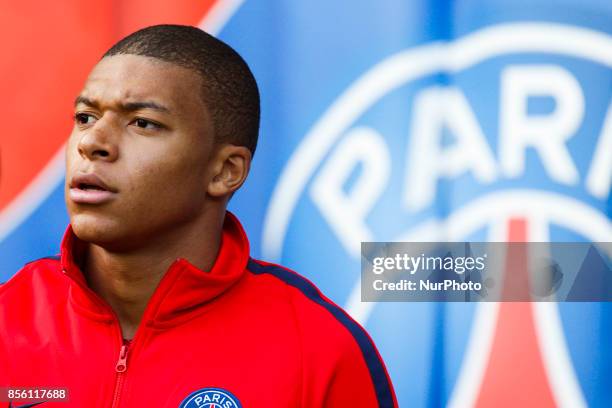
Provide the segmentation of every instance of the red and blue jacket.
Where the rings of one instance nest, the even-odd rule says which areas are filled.
[[[397,407],[396,398],[382,359],[368,334],[340,308],[328,299],[307,279],[283,267],[250,258],[248,240],[238,220],[228,212],[224,225],[218,257],[210,271],[202,271],[183,259],[177,259],[168,269],[148,303],[138,330],[131,341],[123,341],[118,319],[110,306],[89,288],[77,262],[87,245],[76,237],[69,226],[62,242],[60,256],[42,259],[28,264],[0,288],[0,386],[14,389],[64,387],[68,392],[68,402],[59,402],[47,398],[40,408],[65,407],[139,407],[198,408]],[[0,407],[30,406],[22,401],[0,402]]]

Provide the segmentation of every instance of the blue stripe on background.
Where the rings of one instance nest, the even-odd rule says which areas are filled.
[[[49,196],[43,199],[29,216],[0,243],[0,281],[7,280],[23,267],[27,262],[52,254],[58,253],[62,237],[69,222],[64,201],[64,182],[59,182],[57,186]]]
[[[346,327],[353,336],[358,344],[361,350],[370,373],[380,407],[394,407],[392,390],[384,366],[379,358],[375,347],[366,332],[338,306],[324,299],[314,285],[306,279],[297,274],[278,266],[270,265],[262,265],[258,263],[251,258],[248,263],[248,269],[255,274],[269,274],[298,289],[308,298],[326,309],[342,324]]]

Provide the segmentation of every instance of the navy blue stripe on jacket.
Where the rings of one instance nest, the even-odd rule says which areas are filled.
[[[390,382],[383,364],[372,341],[369,336],[361,326],[357,323],[342,309],[333,303],[325,299],[314,285],[305,278],[294,272],[277,265],[264,265],[257,262],[253,259],[249,259],[248,266],[248,270],[255,274],[270,274],[301,291],[304,295],[330,312],[340,323],[346,327],[355,339],[360,348],[371,376],[375,391],[380,407],[394,407],[393,393]]]
[[[47,256],[31,261],[27,262],[25,265],[31,264],[32,263],[43,260],[54,260],[59,261],[60,259],[60,255],[55,255],[51,256]]]

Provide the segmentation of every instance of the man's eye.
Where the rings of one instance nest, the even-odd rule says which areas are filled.
[[[74,117],[76,123],[83,125],[88,124],[92,124],[96,119],[93,115],[84,113],[76,113]]]
[[[162,126],[158,124],[149,120],[138,118],[139,119],[135,119],[132,123],[138,127],[144,129],[158,129]]]

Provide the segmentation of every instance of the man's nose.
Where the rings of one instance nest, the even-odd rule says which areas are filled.
[[[94,125],[82,134],[77,147],[80,155],[92,161],[96,160],[115,161],[118,157],[119,153],[116,134],[120,131],[110,120],[103,117],[96,121]]]

